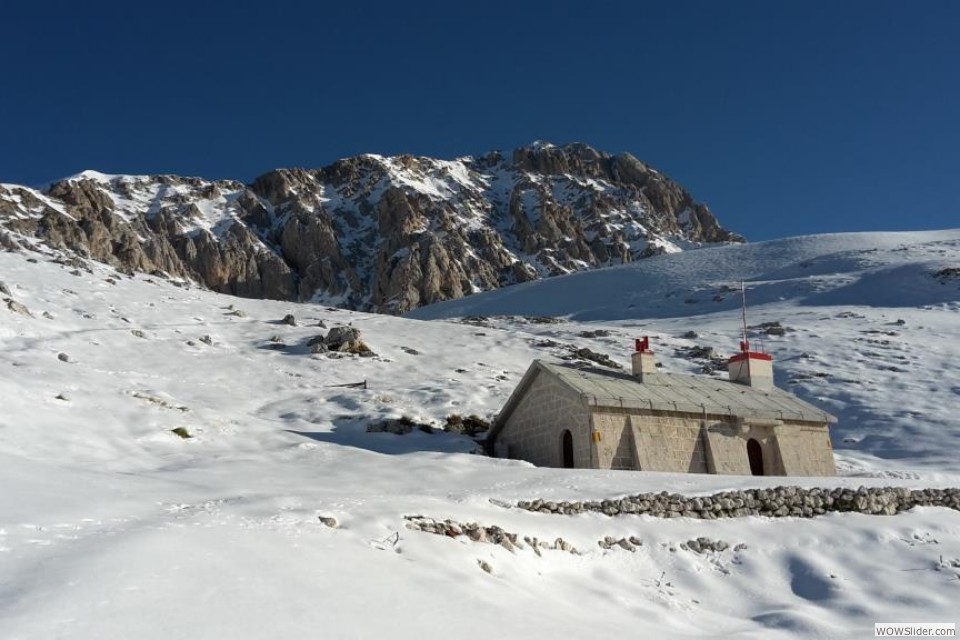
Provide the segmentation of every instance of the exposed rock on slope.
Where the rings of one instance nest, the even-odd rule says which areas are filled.
[[[683,188],[627,153],[611,157],[579,143],[560,147],[539,143],[515,150],[509,159],[496,151],[481,157],[445,161],[406,155],[388,158],[368,154],[341,160],[319,170],[277,169],[258,178],[251,184],[169,176],[107,176],[92,171],[55,183],[42,192],[13,185],[0,185],[0,245],[10,249],[38,241],[129,270],[164,273],[197,281],[212,289],[245,297],[322,301],[352,308],[399,313],[427,304],[534,279],[623,262],[699,244],[743,240],[722,228],[707,207],[694,201]]]

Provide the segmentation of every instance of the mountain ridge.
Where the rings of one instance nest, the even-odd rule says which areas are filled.
[[[190,279],[216,291],[247,297],[314,301],[356,309],[400,313],[428,304],[545,277],[629,262],[648,256],[711,243],[740,242],[744,238],[723,228],[711,211],[677,183],[629,154],[608,155],[579,142],[561,146],[539,142],[515,149],[509,157],[498,151],[448,160],[409,155],[385,156],[366,154],[343,159],[316,169],[284,168],[268,171],[247,184],[232,180],[209,180],[165,174],[146,176],[108,175],[90,169],[37,190],[15,185],[0,185],[0,245],[14,249],[39,242],[124,269]]]

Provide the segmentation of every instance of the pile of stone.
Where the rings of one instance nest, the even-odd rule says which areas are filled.
[[[714,348],[709,346],[704,346],[696,345],[689,347],[680,347],[675,350],[676,355],[689,359],[704,359],[711,360],[720,357]]]
[[[699,537],[679,544],[680,548],[685,550],[689,550],[699,554],[703,554],[711,552],[723,552],[730,548],[730,544],[722,540],[714,540],[704,537]],[[741,543],[733,547],[734,552],[739,552],[747,549],[747,544]]]
[[[758,325],[750,326],[750,329],[759,331],[769,336],[784,336],[789,331],[794,331],[791,328],[782,326],[778,320],[773,322],[765,322]]]
[[[0,294],[7,297],[2,298],[10,311],[16,313],[29,317],[33,317],[31,313],[26,306],[13,299],[13,295],[9,287],[4,282],[0,281]]]
[[[584,360],[592,362],[614,369],[624,369],[621,365],[611,359],[608,355],[593,351],[587,348],[582,348],[570,347],[571,353],[563,357],[564,360]]]
[[[805,488],[793,486],[783,486],[767,489],[749,489],[723,492],[708,496],[689,497],[668,492],[640,494],[611,500],[593,501],[547,501],[541,499],[517,502],[519,509],[550,514],[573,515],[588,512],[598,512],[610,516],[632,514],[666,518],[684,517],[702,519],[711,519],[754,516],[779,517],[812,517],[833,512],[855,512],[874,515],[892,515],[919,506],[944,507],[960,511],[960,488],[932,489],[913,489],[897,487],[861,487],[857,489],[845,488]]]
[[[460,523],[449,519],[441,521],[417,515],[418,516],[403,516],[407,521],[406,527],[411,530],[449,537],[454,539],[464,537],[474,542],[487,543],[501,546],[512,552],[525,549],[529,546],[537,555],[541,555],[541,550],[558,550],[570,553],[580,554],[574,546],[560,537],[551,542],[533,537],[525,536],[521,542],[519,534],[508,532],[495,525],[485,526],[475,523]]]
[[[606,337],[610,336],[610,331],[605,329],[598,329],[594,330],[588,330],[582,331],[577,335],[584,338],[593,338]]]
[[[446,418],[446,423],[443,429],[445,432],[466,435],[470,437],[474,437],[488,432],[490,428],[490,422],[476,415],[471,415],[464,417],[457,414],[452,414]]]
[[[693,360],[706,361],[701,368],[700,372],[708,375],[718,371],[725,371],[727,368],[727,359],[721,356],[713,347],[707,346],[696,345],[691,347],[680,347],[675,350],[675,354],[684,358]]]
[[[425,433],[434,433],[435,429],[429,424],[418,422],[408,416],[402,416],[401,418],[389,419],[373,423],[367,426],[366,432],[371,433],[389,433],[397,435],[405,435],[411,433],[416,429]]]
[[[949,267],[940,270],[933,274],[935,278],[939,280],[944,284],[949,280],[954,279],[960,279],[960,267]]]
[[[488,317],[480,315],[474,316],[466,316],[459,319],[459,323],[478,327],[489,328],[493,328]]]
[[[564,321],[560,318],[547,316],[520,316],[515,319],[521,322],[524,322],[532,324],[559,324]]]
[[[551,339],[531,339],[530,344],[535,347],[542,348],[553,348],[560,347],[573,348],[568,345],[564,345],[561,343]]]
[[[607,536],[598,541],[598,545],[601,549],[608,550],[619,548],[631,552],[635,552],[637,548],[643,545],[643,543],[639,538],[632,536],[625,538],[616,539],[610,536]]]
[[[500,545],[512,553],[529,548],[540,557],[543,550],[556,550],[578,555],[583,555],[573,544],[559,537],[553,541],[541,540],[536,537],[524,536],[521,541],[519,534],[508,532],[497,526],[484,526],[477,523],[461,523],[449,519],[440,521],[420,515],[412,516],[404,516],[407,529],[456,539],[465,538],[474,542]],[[678,544],[679,548],[701,554],[713,552],[719,553],[730,549],[731,545],[724,541],[701,537]],[[645,544],[639,537],[633,536],[618,538],[606,536],[596,543],[603,550],[623,550],[633,553]],[[732,548],[736,553],[747,549],[747,545],[741,543]],[[671,544],[671,552],[676,549]]]

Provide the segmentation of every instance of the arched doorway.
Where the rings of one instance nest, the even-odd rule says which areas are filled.
[[[764,476],[764,471],[763,454],[761,445],[756,439],[750,438],[747,443],[747,450],[750,468],[752,475],[757,476]]]
[[[564,430],[562,437],[562,459],[564,468],[574,468],[574,460],[573,439],[570,430]]]

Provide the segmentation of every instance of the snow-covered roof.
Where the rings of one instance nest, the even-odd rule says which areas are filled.
[[[661,373],[645,375],[643,379],[626,373],[595,367],[586,367],[535,360],[514,393],[498,416],[493,435],[499,431],[535,376],[541,372],[547,372],[578,393],[586,405],[592,407],[626,409],[637,411],[665,411],[758,419],[785,420],[817,423],[836,422],[836,418],[786,391],[775,387],[765,390],[711,377]]]

